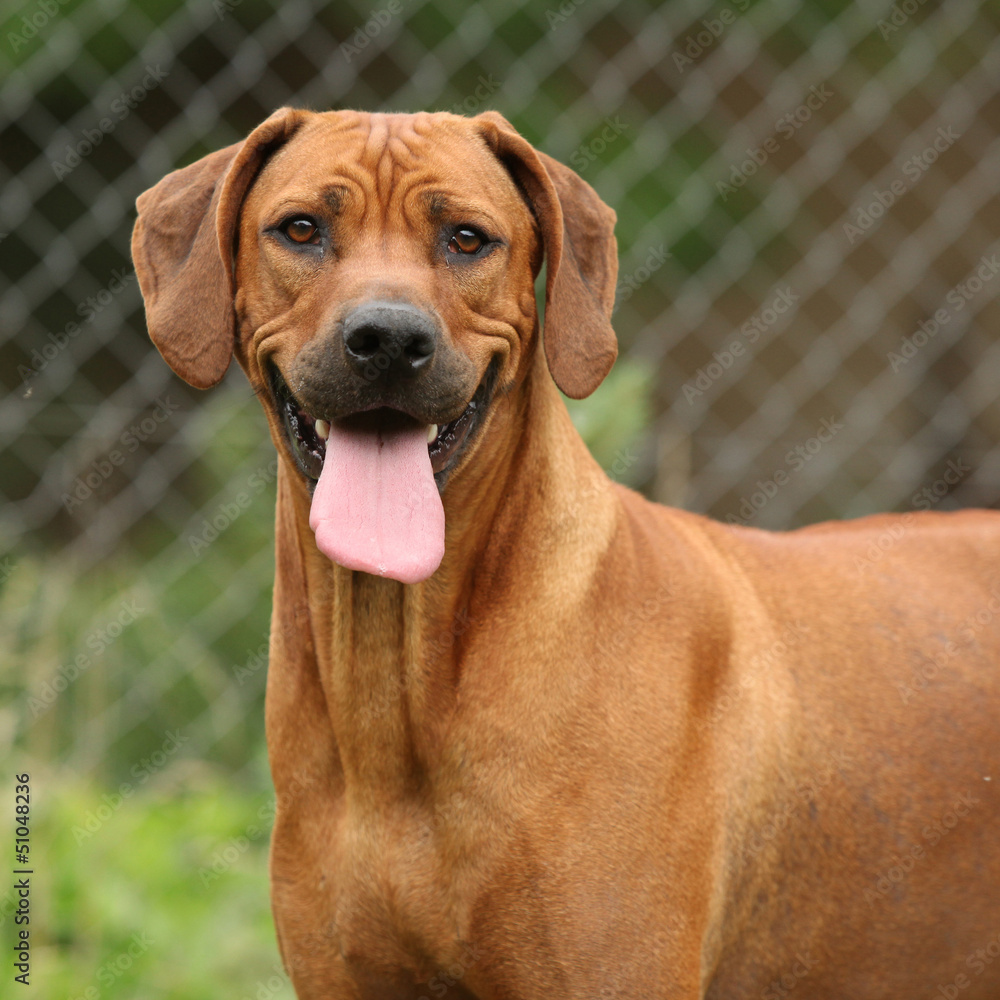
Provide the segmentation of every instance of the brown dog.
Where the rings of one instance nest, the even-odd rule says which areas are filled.
[[[274,607],[266,723],[278,808],[272,843],[272,902],[282,954],[300,998],[831,998],[994,998],[1000,995],[1000,516],[984,512],[883,516],[780,534],[730,527],[650,503],[605,477],[574,430],[556,388],[580,398],[600,384],[617,353],[610,318],[617,272],[612,213],[576,174],[529,146],[500,115],[316,113],[281,109],[243,141],[172,174],[140,198],[133,248],[152,339],[177,373],[200,388],[218,383],[234,353],[263,402],[280,456]],[[533,286],[544,256],[547,262],[543,353]]]

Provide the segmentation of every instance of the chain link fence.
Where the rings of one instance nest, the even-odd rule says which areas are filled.
[[[659,499],[743,523],[777,528],[884,509],[993,505],[1000,481],[998,234],[1000,8],[976,3],[693,2],[667,5],[566,0],[559,5],[390,1],[384,7],[308,0],[143,0],[38,0],[11,13],[4,22],[0,218],[3,289],[0,483],[6,574],[13,576],[21,552],[41,567],[18,593],[75,592],[101,567],[91,619],[98,626],[136,586],[160,615],[195,577],[205,592],[195,614],[173,620],[174,633],[102,718],[90,718],[75,744],[60,743],[62,725],[37,738],[45,751],[95,765],[138,713],[183,676],[211,677],[190,665],[237,655],[250,609],[264,630],[271,557],[266,513],[273,485],[273,455],[257,407],[235,366],[220,389],[204,395],[181,384],[150,348],[128,251],[135,197],[170,170],[242,136],[277,105],[475,111],[498,107],[538,146],[576,168],[618,212],[621,268],[616,325],[623,346],[621,372],[603,392],[613,404],[575,406],[583,427],[627,400],[647,398],[638,435],[595,427],[608,470]],[[215,740],[246,708],[205,682],[205,739]],[[25,691],[43,683],[51,664],[34,664]],[[239,518],[258,531],[230,530]]]
[[[1000,7],[971,0],[731,0],[678,2],[361,0],[15,0],[4,5],[0,50],[0,381],[0,621],[8,638],[0,655],[0,749],[116,781],[180,722],[189,766],[204,760],[263,789],[261,708],[270,599],[275,456],[257,403],[235,365],[221,386],[204,395],[181,383],[151,347],[128,253],[135,197],[171,170],[243,136],[276,107],[500,110],[539,148],[577,169],[619,213],[620,280],[615,318],[622,358],[606,386],[573,413],[608,471],[656,499],[742,523],[775,529],[888,509],[995,506],[1000,492],[1000,98]]]

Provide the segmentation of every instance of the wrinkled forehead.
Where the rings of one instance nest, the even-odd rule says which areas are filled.
[[[371,114],[344,111],[316,114],[267,161],[254,185],[252,200],[269,199],[308,204],[321,195],[337,209],[366,208],[374,202],[384,207],[405,202],[408,210],[416,203],[429,215],[467,211],[495,211],[520,217],[529,213],[510,175],[485,142],[474,121],[447,113]]]

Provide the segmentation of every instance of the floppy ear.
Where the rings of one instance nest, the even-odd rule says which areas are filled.
[[[243,141],[215,152],[168,175],[137,199],[138,216],[132,235],[132,257],[145,304],[149,336],[172,369],[194,387],[207,388],[220,382],[228,367],[235,343],[233,259],[239,214],[244,197],[267,156],[296,132],[308,113],[285,107],[275,112]]]
[[[617,355],[617,342],[610,320],[614,302],[617,273],[617,246],[613,232],[616,216],[591,187],[572,170],[547,155],[534,149],[499,113],[487,111],[476,118],[485,139],[525,193],[539,223],[547,260],[544,348],[550,371],[558,387],[569,397],[581,399],[593,392],[608,373]]]

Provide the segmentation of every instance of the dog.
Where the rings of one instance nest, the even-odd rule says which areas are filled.
[[[576,173],[531,146],[500,114],[318,112],[281,108],[243,140],[172,173],[139,197],[132,249],[152,340],[176,374],[201,389],[218,383],[234,355],[262,402],[278,455],[275,588],[265,716],[277,808],[270,857],[272,907],[282,959],[302,1000],[677,998],[994,998],[1000,995],[1000,515],[985,511],[880,515],[777,534],[735,526],[654,504],[607,478],[574,430],[559,392],[581,399],[597,388],[617,356],[611,313],[617,272],[614,213]],[[534,285],[545,262],[544,319],[540,321]]]

